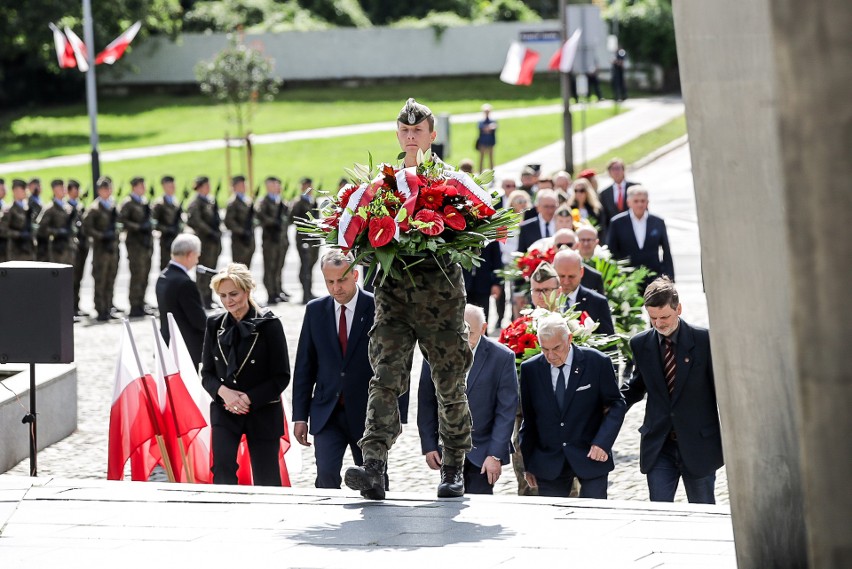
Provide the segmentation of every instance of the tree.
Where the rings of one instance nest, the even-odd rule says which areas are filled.
[[[664,75],[664,89],[668,91],[679,89],[678,63],[671,0],[616,0],[605,13],[605,17],[610,21],[618,17],[619,42],[633,61],[648,64],[655,64],[662,67]]]

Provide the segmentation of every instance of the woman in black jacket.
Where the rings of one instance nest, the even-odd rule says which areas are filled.
[[[242,435],[246,435],[255,485],[282,486],[278,460],[280,439],[284,434],[284,418],[280,395],[290,382],[290,368],[287,346],[282,324],[275,315],[258,307],[250,296],[256,285],[246,265],[233,263],[211,280],[211,287],[228,312],[210,316],[207,321],[202,357],[202,385],[213,399],[210,411],[212,433],[213,475],[215,484],[237,484],[237,453]]]

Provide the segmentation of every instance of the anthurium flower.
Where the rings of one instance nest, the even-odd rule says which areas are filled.
[[[370,244],[374,247],[380,247],[389,243],[394,237],[396,229],[395,223],[392,217],[387,216],[383,217],[374,217],[370,220],[368,236]]]
[[[430,225],[423,225],[418,229],[424,234],[430,236],[438,235],[444,231],[444,222],[441,216],[436,212],[429,209],[421,209],[414,217],[415,220]]]
[[[466,222],[463,216],[454,206],[446,206],[443,210],[443,218],[445,225],[457,231],[465,230]]]

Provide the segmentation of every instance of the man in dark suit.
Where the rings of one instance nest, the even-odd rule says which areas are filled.
[[[481,307],[487,316],[489,312],[491,298],[499,299],[505,282],[493,271],[503,269],[502,257],[499,243],[495,241],[486,245],[481,254],[482,260],[480,266],[462,270],[468,303]]]
[[[635,336],[630,342],[635,362],[634,375],[621,388],[629,407],[642,400],[647,392],[644,423],[641,428],[640,469],[647,477],[651,501],[673,502],[679,478],[683,479],[688,502],[715,504],[714,488],[716,472],[724,463],[719,419],[708,330],[687,324],[679,318],[682,310],[678,294],[672,282],[664,277],[654,280],[644,293],[644,303],[653,328]]]
[[[160,273],[155,288],[161,324],[160,330],[165,342],[171,341],[167,313],[172,313],[192,359],[196,369],[201,361],[202,349],[207,318],[202,303],[202,299],[194,281],[190,277],[188,271],[194,268],[198,263],[201,250],[201,240],[194,234],[180,234],[173,240],[171,248],[171,260],[165,269]]]
[[[664,219],[648,213],[648,192],[643,186],[635,185],[628,190],[628,199],[629,211],[619,214],[613,219],[608,231],[607,244],[614,258],[619,259],[628,259],[631,266],[636,267],[643,266],[660,276],[667,275],[670,279],[675,280],[673,262]]]
[[[585,287],[605,296],[602,274],[584,262],[584,270],[582,275],[581,284]],[[566,249],[568,250],[577,249],[578,237],[571,229],[564,228],[557,231],[554,237],[553,246],[558,251]]]
[[[611,450],[623,422],[626,406],[619,390],[611,360],[598,350],[573,346],[567,324],[561,316],[553,315],[539,319],[537,333],[542,352],[521,365],[521,400],[524,417],[520,435],[520,445],[525,467],[525,477],[530,486],[539,488],[539,495],[568,497],[575,476],[581,484],[580,498],[606,499],[608,474],[614,467]]]
[[[299,339],[293,382],[293,415],[295,440],[303,446],[311,446],[307,438],[309,430],[314,439],[317,473],[316,488],[341,488],[341,464],[346,448],[350,448],[355,464],[363,465],[362,453],[357,443],[364,433],[369,383],[373,374],[368,355],[368,332],[373,326],[375,304],[373,295],[357,286],[358,268],[350,270],[353,259],[335,248],[324,255],[319,263],[330,295],[308,302]]]
[[[473,448],[466,456],[464,467],[465,492],[469,494],[493,494],[493,487],[502,472],[502,465],[507,464],[513,448],[511,442],[515,416],[519,400],[515,357],[512,351],[487,337],[487,325],[482,308],[469,304],[465,307],[465,320],[469,327],[469,342],[474,354],[473,364],[467,376],[466,392],[473,422]],[[438,430],[437,400],[428,363],[424,359],[418,393],[418,415],[417,420],[422,450],[428,466],[434,470],[439,470],[441,465]]]
[[[535,204],[538,214],[522,222],[519,231],[518,252],[526,252],[532,244],[542,238],[555,236],[556,228],[554,215],[558,206],[558,199],[556,194],[553,190],[543,189],[538,192],[535,197]]]
[[[563,250],[556,254],[553,265],[559,278],[561,290],[561,294],[567,296],[566,307],[573,307],[579,313],[585,312],[595,321],[599,323],[596,332],[603,334],[614,334],[614,327],[611,313],[607,298],[587,288],[580,283],[585,270],[581,256],[574,250]]]
[[[636,183],[625,180],[625,165],[622,159],[618,158],[612,158],[607,165],[607,171],[609,175],[613,180],[613,184],[602,190],[599,196],[603,209],[603,214],[602,227],[608,227],[611,219],[620,213],[624,212],[628,209],[627,198],[627,189]]]

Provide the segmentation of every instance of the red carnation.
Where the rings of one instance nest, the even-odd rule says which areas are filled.
[[[440,234],[444,231],[444,221],[438,213],[429,209],[421,209],[414,217],[414,219],[421,222],[431,224],[418,229],[426,235],[433,236]]]
[[[378,248],[387,244],[392,240],[395,234],[395,223],[392,217],[375,217],[370,220],[368,236],[370,244],[374,247]]]
[[[419,195],[417,201],[417,207],[426,208],[432,210],[437,210],[441,208],[444,196],[443,192],[436,188],[425,187],[420,189]]]
[[[354,184],[349,184],[343,188],[339,194],[338,202],[342,208],[346,208],[349,200],[352,195],[358,188],[358,186]]]
[[[444,223],[452,229],[459,231],[464,230],[466,226],[466,222],[464,218],[456,208],[452,206],[446,206],[443,211],[443,216]]]

